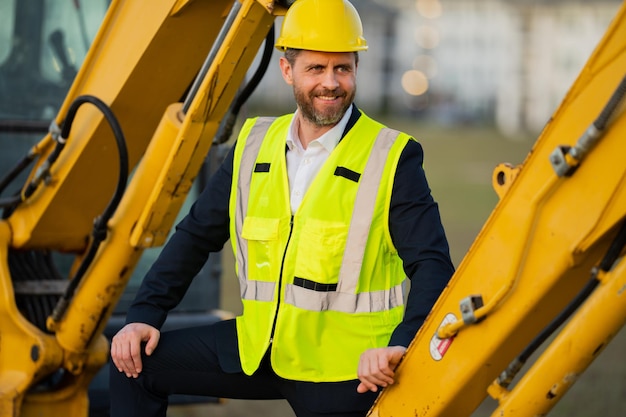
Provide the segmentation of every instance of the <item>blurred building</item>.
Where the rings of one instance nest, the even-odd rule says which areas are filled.
[[[361,55],[357,103],[370,113],[389,113],[407,115],[441,124],[494,124],[504,132],[513,134],[522,131],[539,132],[556,109],[605,32],[620,6],[620,0],[577,1],[536,0],[352,0],[361,15],[370,49]],[[269,104],[272,109],[282,103],[292,106],[290,89],[285,88],[276,66],[272,65],[264,81],[255,94],[252,102]]]

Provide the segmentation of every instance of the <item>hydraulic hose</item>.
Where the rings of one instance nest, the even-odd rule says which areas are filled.
[[[265,40],[263,54],[259,66],[249,81],[236,97],[231,106],[228,113],[222,121],[213,144],[221,144],[227,142],[232,134],[237,118],[242,106],[249,98],[259,84],[266,72],[272,56],[275,34],[275,30],[274,25],[272,25]]]
[[[129,159],[124,136],[118,121],[109,107],[98,98],[88,95],[84,95],[77,98],[69,108],[67,117],[61,132],[61,138],[67,138],[77,111],[82,104],[91,103],[101,111],[111,127],[116,141],[119,157],[120,165],[118,181],[114,194],[101,216],[96,218],[92,232],[92,241],[84,258],[69,283],[65,292],[58,301],[50,317],[51,321],[58,322],[62,317],[77,288],[96,255],[100,245],[107,235],[107,224],[117,208],[123,196],[128,179],[129,171]]]
[[[615,114],[626,95],[626,76],[624,76],[619,84],[597,118],[589,126],[577,141],[574,146],[560,146],[550,156],[551,162],[556,173],[560,177],[573,175],[580,163],[591,149],[603,136],[608,126],[611,119]]]
[[[14,181],[21,172],[32,163],[36,156],[34,153],[30,152],[22,158],[0,181],[0,193],[2,193],[9,184]],[[18,193],[11,197],[0,198],[0,208],[12,207],[20,203],[21,199],[20,193]]]
[[[625,220],[620,229],[603,258],[598,266],[593,268],[591,278],[583,288],[558,316],[553,319],[531,342],[522,352],[519,356],[512,361],[507,368],[497,379],[498,384],[504,388],[508,387],[514,378],[533,353],[581,306],[599,284],[598,275],[600,271],[606,272],[610,270],[612,266],[617,259],[626,244],[626,222]]]
[[[620,83],[598,117],[596,119],[593,124],[597,130],[602,131],[606,128],[610,119],[621,102],[626,95],[626,75]]]
[[[38,168],[32,179],[22,190],[10,198],[0,199],[0,207],[6,208],[10,208],[9,213],[23,201],[32,195],[41,183],[47,180],[50,176],[50,168],[55,163],[66,144],[69,128],[65,133],[53,122],[50,127],[50,132],[52,137],[56,143],[54,149],[48,157]],[[13,179],[26,167],[25,163],[36,156],[32,151],[8,174],[6,180],[8,181]],[[77,110],[80,105],[76,102],[83,99],[79,97],[68,111],[68,120],[71,116],[69,123],[66,120],[65,124],[70,125],[74,118]],[[5,212],[5,217],[9,214]],[[2,184],[5,186],[3,180]]]
[[[577,160],[581,160],[588,152],[591,148],[600,138],[608,125],[611,118],[619,106],[626,94],[626,75],[620,83],[599,115],[589,127],[585,133],[580,137],[575,146],[568,151],[570,155]]]
[[[125,139],[120,125],[111,109],[106,104],[96,97],[89,95],[84,95],[78,97],[69,108],[66,120],[61,131],[61,138],[67,138],[77,111],[82,104],[91,103],[100,110],[111,127],[117,146],[120,164],[119,176],[115,192],[113,196],[99,220],[96,221],[96,224],[104,222],[105,225],[115,211],[124,193],[128,179],[129,173],[129,158]]]
[[[0,193],[2,193],[7,186],[36,158],[36,154],[31,151],[20,160],[0,181]]]

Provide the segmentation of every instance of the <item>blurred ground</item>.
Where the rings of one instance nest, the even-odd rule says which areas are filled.
[[[497,163],[508,162],[516,165],[522,163],[535,141],[535,137],[504,138],[493,130],[484,128],[443,129],[417,125],[406,121],[385,121],[388,125],[405,131],[417,137],[424,147],[425,155],[425,167],[435,199],[439,202],[443,221],[450,243],[453,260],[457,266],[497,202],[497,197],[491,186],[491,175]],[[600,356],[588,369],[550,413],[549,417],[566,417],[613,416],[624,415],[623,409],[626,404],[626,362],[622,359],[626,346],[626,331],[622,330]],[[293,412],[284,401],[253,401],[227,400],[222,404],[172,407],[169,417],[294,417]],[[232,256],[225,250],[224,263],[225,272],[222,299],[223,308],[236,313],[240,311],[237,283],[232,274]],[[496,405],[488,398],[472,417],[490,416]]]
[[[222,404],[215,404],[200,406],[178,406],[173,410],[168,413],[168,417],[172,416],[187,417],[291,417],[295,416],[291,409],[285,401],[261,401],[227,400]]]

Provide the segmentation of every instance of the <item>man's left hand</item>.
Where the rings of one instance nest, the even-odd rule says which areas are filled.
[[[406,351],[406,348],[402,346],[392,346],[383,348],[370,349],[366,351],[361,355],[358,368],[358,377],[361,382],[357,388],[357,392],[364,393],[368,391],[377,392],[380,387],[386,387],[394,383],[395,369]]]

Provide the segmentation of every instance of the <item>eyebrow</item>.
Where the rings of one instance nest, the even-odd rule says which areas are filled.
[[[332,66],[333,69],[338,68],[349,68],[351,69],[355,67],[355,65],[345,62],[347,63],[339,63]],[[328,66],[320,63],[311,63],[309,64],[305,64],[304,67],[306,69],[311,69],[317,67],[321,67],[325,68]]]

